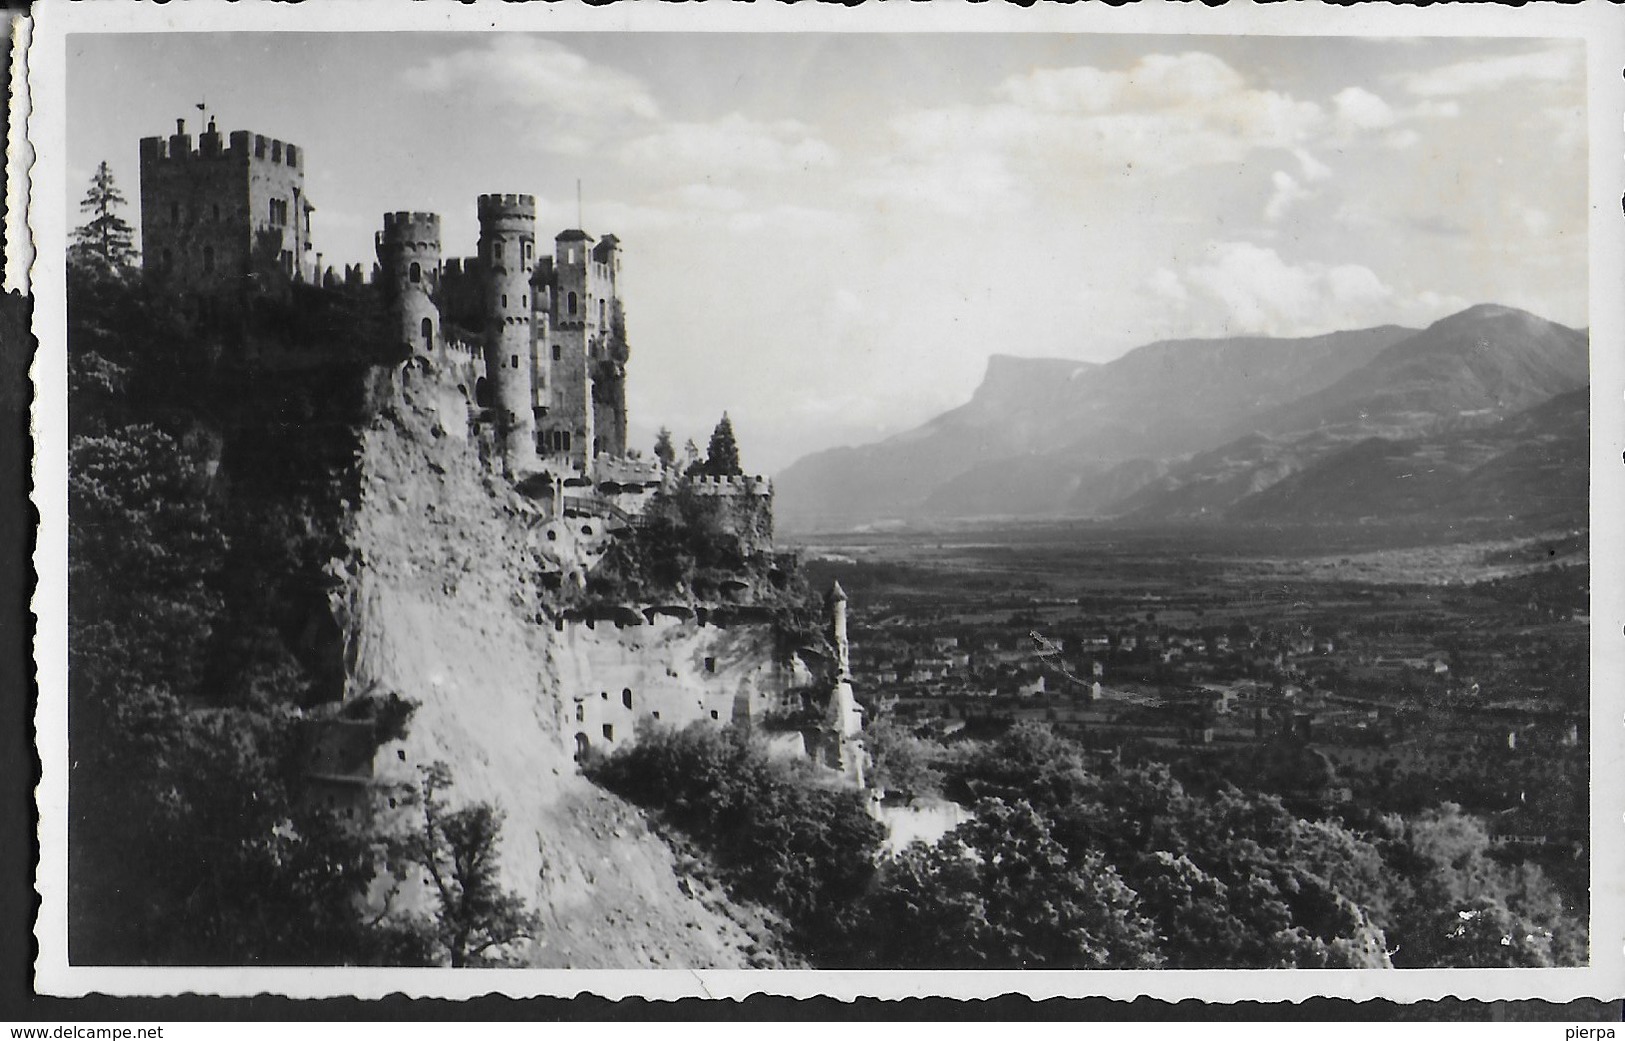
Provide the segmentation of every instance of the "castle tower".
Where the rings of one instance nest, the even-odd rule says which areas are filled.
[[[227,290],[269,285],[276,274],[295,280],[315,281],[315,254],[311,240],[310,216],[314,208],[305,192],[304,155],[299,147],[244,130],[233,131],[225,142],[211,119],[195,150],[184,120],[178,120],[175,135],[140,140],[140,219],[144,270],[165,275],[174,287],[187,290]]]
[[[536,468],[536,445],[532,387],[533,353],[530,271],[535,259],[535,196],[487,194],[478,198],[479,252],[484,298],[486,376],[491,388],[491,404],[505,466],[511,474]]]
[[[623,457],[627,447],[627,418],[625,384],[625,366],[628,356],[623,308],[619,290],[620,256],[619,239],[609,233],[592,250],[598,324],[598,332],[590,347],[590,362],[593,379],[592,396],[596,452]]]
[[[567,230],[556,236],[554,256],[537,266],[536,286],[545,314],[546,343],[541,360],[547,374],[547,409],[541,437],[543,451],[587,472],[595,454],[597,435],[593,402],[591,343],[598,333],[598,308],[595,303],[594,264],[592,257],[593,237],[578,229]]]
[[[418,212],[385,213],[383,230],[374,236],[392,334],[397,343],[417,355],[433,354],[443,337],[439,308],[436,303],[441,267],[440,219],[439,214]]]

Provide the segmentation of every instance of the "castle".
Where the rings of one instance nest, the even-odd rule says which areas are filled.
[[[711,504],[716,522],[754,552],[771,550],[771,484],[760,476],[691,474],[627,451],[626,369],[629,353],[620,283],[621,242],[573,228],[556,234],[550,255],[537,251],[534,195],[493,193],[477,197],[478,239],[475,256],[444,259],[440,214],[414,211],[387,212],[375,237],[376,263],[371,280],[384,306],[386,332],[402,392],[421,375],[445,437],[478,440],[484,457],[540,508],[535,526],[544,581],[579,589],[610,543],[638,519],[656,491],[678,487]],[[179,119],[175,136],[141,141],[141,220],[145,266],[179,291],[210,294],[261,292],[275,276],[291,282],[334,284],[313,246],[303,153],[295,144],[235,130],[224,145],[212,119],[196,150]],[[708,648],[717,639],[704,610],[669,604],[613,611],[616,640],[593,634],[595,618],[558,616],[560,658],[580,657],[565,728],[578,751],[624,743],[644,716],[675,726],[695,720],[746,721],[782,707],[793,678],[752,652],[730,662]],[[846,650],[845,599],[838,586],[828,601],[829,637],[837,651],[835,682],[819,724],[796,736],[797,749],[863,787],[862,712],[853,698]],[[354,267],[343,281],[358,285],[362,272]],[[700,663],[685,669],[675,654]]]
[[[627,458],[625,367],[628,355],[623,306],[619,293],[620,252],[618,238],[607,234],[600,242],[578,228],[558,233],[551,256],[537,256],[533,195],[491,194],[478,197],[478,255],[442,262],[439,214],[419,212],[387,213],[375,243],[392,333],[398,345],[414,356],[465,368],[473,383],[476,407],[489,408],[504,465],[515,476],[542,470],[592,475],[597,460]]]

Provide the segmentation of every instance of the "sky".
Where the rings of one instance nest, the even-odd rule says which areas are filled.
[[[494,191],[536,194],[539,238],[576,226],[622,238],[633,442],[646,448],[661,424],[701,445],[724,410],[735,424],[747,470],[772,474],[811,450],[878,440],[968,400],[993,353],[1105,361],[1155,339],[1253,334],[1296,336],[1387,323],[1422,326],[1477,302],[1507,303],[1572,326],[1587,326],[1587,153],[1583,46],[1578,40],[946,33],[275,33],[72,34],[68,38],[68,200],[79,200],[98,161],[109,161],[137,219],[139,137],[170,134],[179,116],[195,134],[202,101],[223,131],[248,128],[304,147],[315,244],[329,264],[374,261],[373,236],[387,210],[439,211],[446,258],[474,253],[476,196]]]

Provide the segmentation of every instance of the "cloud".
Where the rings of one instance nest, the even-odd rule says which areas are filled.
[[[1294,150],[1294,157],[1298,160],[1302,176],[1305,182],[1318,182],[1330,179],[1333,173],[1330,167],[1320,161],[1307,151],[1301,148]]]
[[[1390,150],[1399,151],[1412,147],[1423,139],[1422,133],[1407,124],[1422,121],[1455,118],[1461,114],[1458,102],[1428,100],[1407,106],[1396,107],[1378,95],[1362,87],[1352,86],[1341,91],[1332,98],[1336,136],[1340,141],[1349,142],[1363,135],[1380,135],[1376,138],[1382,146]]]
[[[1577,43],[1566,43],[1533,52],[1459,62],[1408,76],[1403,81],[1407,90],[1419,96],[1432,97],[1463,95],[1493,90],[1517,83],[1555,83],[1575,80],[1580,72],[1581,46]]]
[[[854,190],[862,197],[888,204],[897,203],[918,207],[928,213],[962,216],[1008,212],[1024,207],[1028,198],[1025,187],[1020,184],[1002,155],[974,151],[961,155],[945,151],[921,156],[895,156],[873,167],[855,182]]]
[[[1411,148],[1422,141],[1422,135],[1417,131],[1411,128],[1404,128],[1393,132],[1385,136],[1383,140],[1384,146],[1393,151],[1401,151]]]
[[[421,92],[440,94],[468,92],[491,102],[550,111],[575,118],[614,119],[622,116],[651,121],[660,117],[659,107],[641,81],[618,70],[592,62],[555,41],[525,36],[497,35],[484,45],[430,58],[426,64],[403,73],[405,84]]]
[[[632,166],[649,166],[687,171],[708,171],[720,178],[736,172],[771,173],[835,165],[836,151],[815,135],[809,127],[795,120],[756,121],[736,112],[710,122],[675,122],[628,142],[618,153],[622,162]]]
[[[1178,55],[1151,54],[1145,57],[1129,70],[1112,72],[1090,67],[1037,70],[1005,80],[997,89],[997,95],[1026,109],[1062,113],[1096,113],[1114,109],[1155,109],[1205,103],[1246,90],[1243,76],[1220,59],[1205,53],[1189,52]]]
[[[1312,194],[1290,175],[1284,171],[1276,170],[1272,176],[1273,192],[1265,207],[1264,213],[1265,219],[1273,223],[1280,221],[1294,204],[1307,198]]]
[[[1322,107],[1279,92],[1250,88],[1242,74],[1212,54],[1189,52],[1176,55],[1150,54],[1123,71],[1085,66],[1035,70],[1005,79],[988,102],[913,111],[892,119],[891,128],[904,172],[941,163],[952,167],[981,157],[998,157],[1009,171],[1063,184],[1079,170],[1128,169],[1168,174],[1205,166],[1237,163],[1258,149],[1291,149],[1308,143],[1326,118]],[[993,174],[996,167],[984,161],[982,175]]]
[[[1334,111],[1340,126],[1349,132],[1354,132],[1385,128],[1393,125],[1399,118],[1389,104],[1375,94],[1360,87],[1347,87],[1332,98]]]
[[[1435,320],[1455,299],[1430,291],[1404,296],[1382,281],[1370,268],[1358,264],[1290,263],[1274,250],[1247,242],[1209,242],[1201,260],[1189,266],[1182,275],[1160,268],[1144,287],[1155,299],[1183,311],[1184,327],[1217,332],[1293,336],[1400,321]]]

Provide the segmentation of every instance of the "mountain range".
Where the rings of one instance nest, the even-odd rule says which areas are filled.
[[[1387,326],[1300,338],[1245,337],[1162,341],[1135,349],[1106,364],[995,355],[971,400],[905,433],[865,446],[832,449],[803,457],[776,477],[776,514],[787,529],[848,527],[879,522],[995,518],[1094,517],[1142,524],[1194,518],[1315,523],[1425,516],[1524,516],[1556,503],[1583,518],[1587,491],[1589,335],[1513,308],[1488,304],[1472,307],[1421,330]]]

